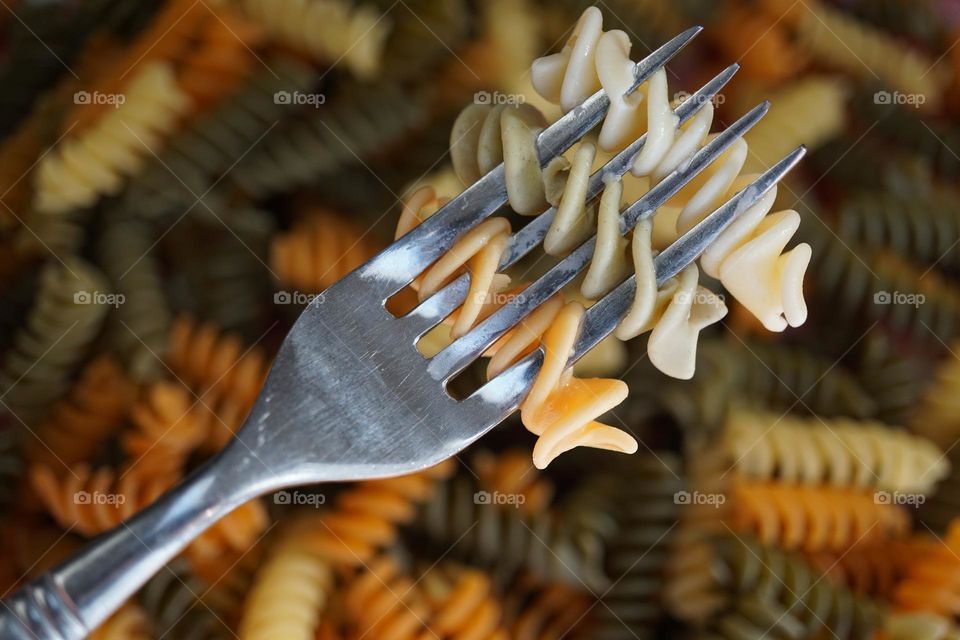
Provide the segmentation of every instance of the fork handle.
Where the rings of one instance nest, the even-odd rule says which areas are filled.
[[[244,502],[264,492],[263,488],[255,488],[229,454],[235,447],[229,445],[223,453],[189,476],[175,488],[129,520],[94,539],[79,553],[23,587],[3,601],[4,607],[0,608],[0,637],[4,640],[81,640],[111,615],[150,578],[206,529]]]

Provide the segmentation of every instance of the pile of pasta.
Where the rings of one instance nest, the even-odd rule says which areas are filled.
[[[503,162],[508,203],[458,241],[387,306],[402,314],[467,272],[470,288],[461,307],[416,345],[427,358],[470,331],[593,235],[598,239],[585,273],[530,314],[450,386],[463,397],[538,348],[545,362],[517,415],[456,458],[416,474],[370,482],[306,487],[250,501],[207,530],[92,634],[97,639],[561,638],[868,638],[874,640],[960,639],[960,190],[960,128],[960,12],[941,0],[781,0],[546,2],[539,0],[267,0],[65,2],[15,3],[0,24],[5,95],[0,117],[0,598],[9,594],[150,504],[223,448],[245,421],[286,332],[312,299]],[[658,287],[653,269],[656,255],[800,143],[811,153],[789,177],[739,217],[696,262]],[[619,215],[761,99],[771,110],[759,124],[657,210],[622,235]],[[537,134],[602,87],[612,101],[603,123],[565,154],[539,166]],[[612,334],[571,367],[569,360],[588,309],[630,275],[638,283],[632,305]],[[704,33],[627,97],[634,61],[694,23]],[[556,212],[542,247],[501,270],[511,235],[552,207]],[[647,140],[626,174],[586,201],[590,174],[643,133]],[[733,80],[682,125],[673,109],[733,60],[742,66]]]

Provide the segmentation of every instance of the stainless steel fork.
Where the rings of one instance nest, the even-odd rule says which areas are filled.
[[[100,624],[146,581],[208,527],[246,501],[283,488],[311,483],[379,478],[419,471],[457,454],[516,410],[542,365],[543,351],[537,350],[463,400],[456,401],[445,392],[446,383],[525,316],[571,280],[589,263],[595,240],[588,240],[505,306],[429,360],[416,351],[415,342],[464,301],[470,280],[467,273],[399,319],[385,309],[386,300],[404,287],[452,246],[456,239],[507,201],[502,164],[464,191],[433,216],[333,286],[304,310],[281,347],[253,411],[228,447],[150,507],[90,543],[85,550],[10,596],[0,614],[0,639],[78,640]],[[759,200],[804,154],[802,146],[779,162],[655,258],[659,285],[693,261],[737,215]],[[646,218],[765,115],[766,103],[757,106],[712,140],[683,165],[622,212],[621,231],[626,234],[639,220]],[[537,147],[542,165],[570,147],[601,120],[610,102],[601,90],[538,135]],[[614,328],[631,303],[635,282],[632,276],[587,310],[571,360],[571,365]],[[556,211],[550,209],[514,235],[501,264],[505,269],[541,242]],[[636,65],[634,91],[701,31],[698,26],[679,35]],[[598,195],[606,175],[623,175],[646,139],[641,137],[590,177],[588,198]],[[736,73],[733,65],[676,108],[681,123],[693,116]]]

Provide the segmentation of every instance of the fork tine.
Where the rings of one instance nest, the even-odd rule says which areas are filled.
[[[655,257],[656,278],[658,287],[691,264],[721,233],[736,217],[753,205],[791,170],[806,153],[806,147],[801,145],[718,208]],[[636,275],[631,275],[586,311],[581,330],[572,352],[570,364],[576,362],[601,340],[612,332],[632,303],[636,285]]]
[[[590,263],[596,241],[595,234],[524,290],[522,296],[517,296],[480,323],[469,332],[438,353],[429,363],[428,371],[435,380],[446,380],[457,374],[511,328],[577,276]],[[621,235],[631,230],[639,220],[650,216],[689,181],[717,158],[764,116],[769,108],[769,103],[764,101],[739,119],[696,152],[693,156],[621,213]]]
[[[486,218],[507,201],[503,163],[495,168],[450,201],[435,214],[399,239],[347,277],[358,276],[376,290],[371,292],[382,302],[405,286],[450,248],[458,237]],[[579,106],[571,110],[538,135],[536,143],[541,165],[565,151],[601,121],[609,106],[609,100],[601,89]],[[698,26],[685,30],[635,65],[635,85],[628,93],[647,80],[688,44],[703,28]]]
[[[470,274],[466,272],[426,300],[405,316],[403,320],[415,323],[424,333],[440,322],[457,308],[465,299],[469,289]],[[535,218],[513,236],[499,266],[500,271],[509,268],[542,242],[556,214],[555,206]],[[740,65],[732,64],[680,104],[674,111],[682,125],[699,112],[707,102],[712,100],[737,72]],[[591,175],[588,183],[586,201],[596,197],[603,189],[605,176],[623,176],[629,169],[634,157],[642,148],[646,139],[645,133],[630,145],[611,159],[606,164]]]

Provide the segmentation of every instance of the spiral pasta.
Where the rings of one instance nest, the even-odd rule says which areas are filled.
[[[386,555],[373,559],[364,573],[359,574],[346,586],[344,608],[354,627],[353,632],[359,637],[365,636],[404,639],[413,639],[426,632],[430,609],[422,589],[398,564],[393,558]]]
[[[118,194],[126,177],[143,169],[145,155],[158,149],[168,134],[176,127],[179,117],[189,105],[189,97],[177,86],[173,70],[168,65],[159,62],[145,66],[131,79],[124,95],[124,102],[100,119],[81,135],[65,141],[41,160],[36,169],[34,205],[40,213],[55,214],[93,205],[100,196]]]
[[[89,346],[101,329],[109,307],[94,296],[107,296],[111,290],[101,272],[80,258],[69,256],[62,263],[52,262],[42,266],[35,299],[23,326],[17,330],[0,366],[0,396],[5,409],[13,413],[22,423],[35,424],[50,410],[50,406],[69,390],[70,379],[75,367],[81,363]]]
[[[150,504],[174,485],[179,478],[179,474],[163,474],[143,472],[133,468],[123,472],[105,467],[94,470],[85,464],[77,465],[58,475],[51,467],[40,464],[30,468],[31,485],[42,503],[53,518],[63,527],[73,529],[85,536],[93,536],[112,528]]]
[[[260,570],[250,590],[238,631],[239,640],[271,640],[278,638],[293,640],[313,640],[315,628],[329,597],[333,582],[333,572],[328,561],[313,550],[311,542],[312,528],[318,524],[315,517],[302,519],[295,523],[274,542],[270,555]]]
[[[357,5],[339,0],[237,0],[252,20],[262,24],[270,35],[287,44],[309,54],[318,61],[335,65],[341,62],[359,77],[369,79],[377,76],[385,40],[389,33],[390,21],[372,5]]]
[[[194,400],[187,390],[177,383],[161,382],[150,386],[145,390],[143,400],[131,409],[131,418],[136,428],[125,433],[121,441],[124,449],[135,468],[147,470],[151,473],[178,473],[185,466],[188,456],[206,440],[213,425],[209,424],[209,414],[198,410]]]
[[[927,440],[875,422],[856,422],[841,418],[807,420],[786,416],[734,410],[728,418],[724,440],[735,469],[744,476],[756,480],[776,479],[782,482],[809,485],[824,483],[836,486],[860,489],[875,487],[888,491],[930,494],[937,482],[947,475],[951,466],[939,448]]]
[[[796,486],[767,483],[737,482],[732,486],[730,523],[733,529],[755,535],[761,544],[776,545],[786,549],[802,549],[809,552],[824,550],[842,550],[857,542],[903,535],[910,527],[910,518],[900,506],[876,500],[874,494],[839,488]]]
[[[500,624],[502,615],[502,605],[494,593],[490,580],[484,573],[471,568],[448,565],[427,571],[423,578],[423,592],[432,610],[428,630],[442,638],[488,640],[505,640],[509,637]]]
[[[956,520],[949,526],[946,536],[937,544],[931,545],[925,553],[916,558],[907,571],[906,577],[897,585],[892,601],[899,609],[907,611],[925,611],[952,618],[960,612],[960,562],[956,553],[960,546],[960,524]]]
[[[120,428],[135,400],[135,387],[114,360],[108,357],[98,357],[85,367],[68,395],[53,407],[49,415],[32,433],[25,446],[26,459],[31,463],[41,463],[52,465],[58,460],[67,465],[75,464],[89,458],[103,442]]]
[[[884,33],[825,3],[819,2],[806,3],[799,9],[784,0],[773,0],[765,3],[777,18],[785,17],[795,30],[801,45],[810,51],[811,56],[824,64],[838,68],[852,75],[868,79],[878,77],[893,88],[907,94],[924,96],[926,106],[935,110],[949,79],[948,74],[926,55],[911,49]]]
[[[271,244],[271,268],[276,273],[281,285],[290,286],[301,292],[319,293],[373,256],[379,248],[376,241],[368,237],[364,231],[341,215],[330,211],[319,209],[308,212],[288,233],[276,235]]]
[[[911,430],[930,439],[941,447],[952,447],[960,434],[960,421],[957,417],[960,413],[960,396],[957,392],[960,388],[960,362],[951,353],[943,359],[937,370],[935,380],[915,408],[915,412],[910,421]],[[951,351],[955,353],[958,347],[957,343],[951,343]]]
[[[204,606],[205,585],[194,576],[182,560],[174,560],[147,583],[139,594],[138,599],[157,637],[176,637],[185,640],[214,640],[228,630],[225,622],[218,616],[218,612]]]
[[[877,598],[888,600],[897,584],[902,580],[914,557],[923,551],[930,541],[912,538],[900,540],[887,540],[881,544],[874,541],[866,541],[855,545],[841,553],[815,553],[809,558],[810,564],[836,584],[845,586],[855,593],[865,594]]]
[[[172,325],[167,356],[168,365],[177,377],[198,395],[201,405],[215,415],[209,435],[207,447],[216,451],[227,442],[249,413],[266,377],[268,366],[263,354],[257,347],[245,348],[238,336],[230,334],[223,335],[212,325],[198,323],[188,316],[180,316]]]

